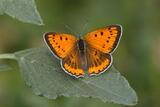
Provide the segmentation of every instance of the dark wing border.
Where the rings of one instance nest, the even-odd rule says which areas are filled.
[[[108,53],[111,53],[112,54],[117,48],[120,42],[122,36],[123,30],[122,26],[117,24],[113,25],[106,26],[109,28],[112,27],[116,27],[118,31],[118,34],[116,39],[113,45],[113,47],[111,51]]]

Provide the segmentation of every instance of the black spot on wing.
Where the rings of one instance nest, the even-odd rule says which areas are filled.
[[[93,35],[96,37],[97,37],[97,34]]]
[[[103,36],[103,32],[100,32],[101,36]]]
[[[62,40],[62,36],[60,36],[60,40]]]

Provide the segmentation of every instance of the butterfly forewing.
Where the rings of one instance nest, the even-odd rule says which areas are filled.
[[[119,25],[112,25],[102,28],[99,29],[89,33],[85,36],[84,40],[85,40],[87,44],[96,49],[102,52],[106,53],[110,53],[114,51],[118,44],[121,36],[122,30],[121,26]]]
[[[77,39],[73,36],[69,34],[64,34],[60,33],[48,32],[50,33],[46,33],[44,36],[44,39],[48,47],[49,47],[53,54],[60,58],[63,58],[69,54],[71,50],[76,44]]]

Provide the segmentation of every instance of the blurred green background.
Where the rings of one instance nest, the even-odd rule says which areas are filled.
[[[114,56],[114,60],[113,64],[126,78],[137,93],[139,98],[139,103],[134,107],[160,107],[160,49],[159,50],[160,42],[160,0],[136,0],[132,1],[126,0],[42,0],[35,0],[39,11],[46,26],[39,26],[31,24],[23,23],[6,15],[0,16],[0,54],[5,53],[15,52],[21,50],[34,47],[43,47],[44,44],[42,36],[45,32],[52,31],[69,33],[74,34],[80,34],[86,23],[88,24],[83,33],[84,34],[97,28],[112,24],[121,24],[123,27],[123,35],[119,46],[113,55]],[[70,98],[60,97],[55,100],[49,100],[45,98],[38,96],[34,95],[32,91],[26,86],[21,76],[17,62],[9,60],[1,60],[0,63],[4,63],[8,64],[14,68],[6,71],[0,71],[0,107],[73,107],[77,106],[90,107],[123,107],[123,105],[119,105],[110,103],[104,103],[97,99],[85,98]],[[65,26],[68,26],[73,30],[71,31]]]

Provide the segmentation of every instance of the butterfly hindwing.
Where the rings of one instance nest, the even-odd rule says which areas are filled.
[[[63,58],[69,54],[71,49],[76,45],[76,43],[77,39],[73,36],[69,34],[64,34],[60,33],[48,32],[50,33],[46,33],[44,36],[44,39],[47,45],[50,49],[54,55],[55,55],[59,58]]]
[[[122,31],[122,27],[119,25],[112,25],[105,27],[94,31],[87,34],[84,39],[88,45],[89,45],[102,52],[107,53],[112,53],[114,51],[118,44],[121,37]]]
[[[61,63],[63,68],[65,71],[66,72],[71,75],[77,78],[85,76],[84,75],[84,70],[83,70],[80,62],[81,60],[80,61],[80,56],[78,50],[76,46],[73,46],[75,47],[71,50],[70,54],[69,54],[64,58],[63,58]]]
[[[91,47],[87,47],[86,53],[88,68],[88,72],[89,76],[100,74],[107,70],[112,64],[112,56],[110,54],[106,53],[104,53],[98,50]]]

